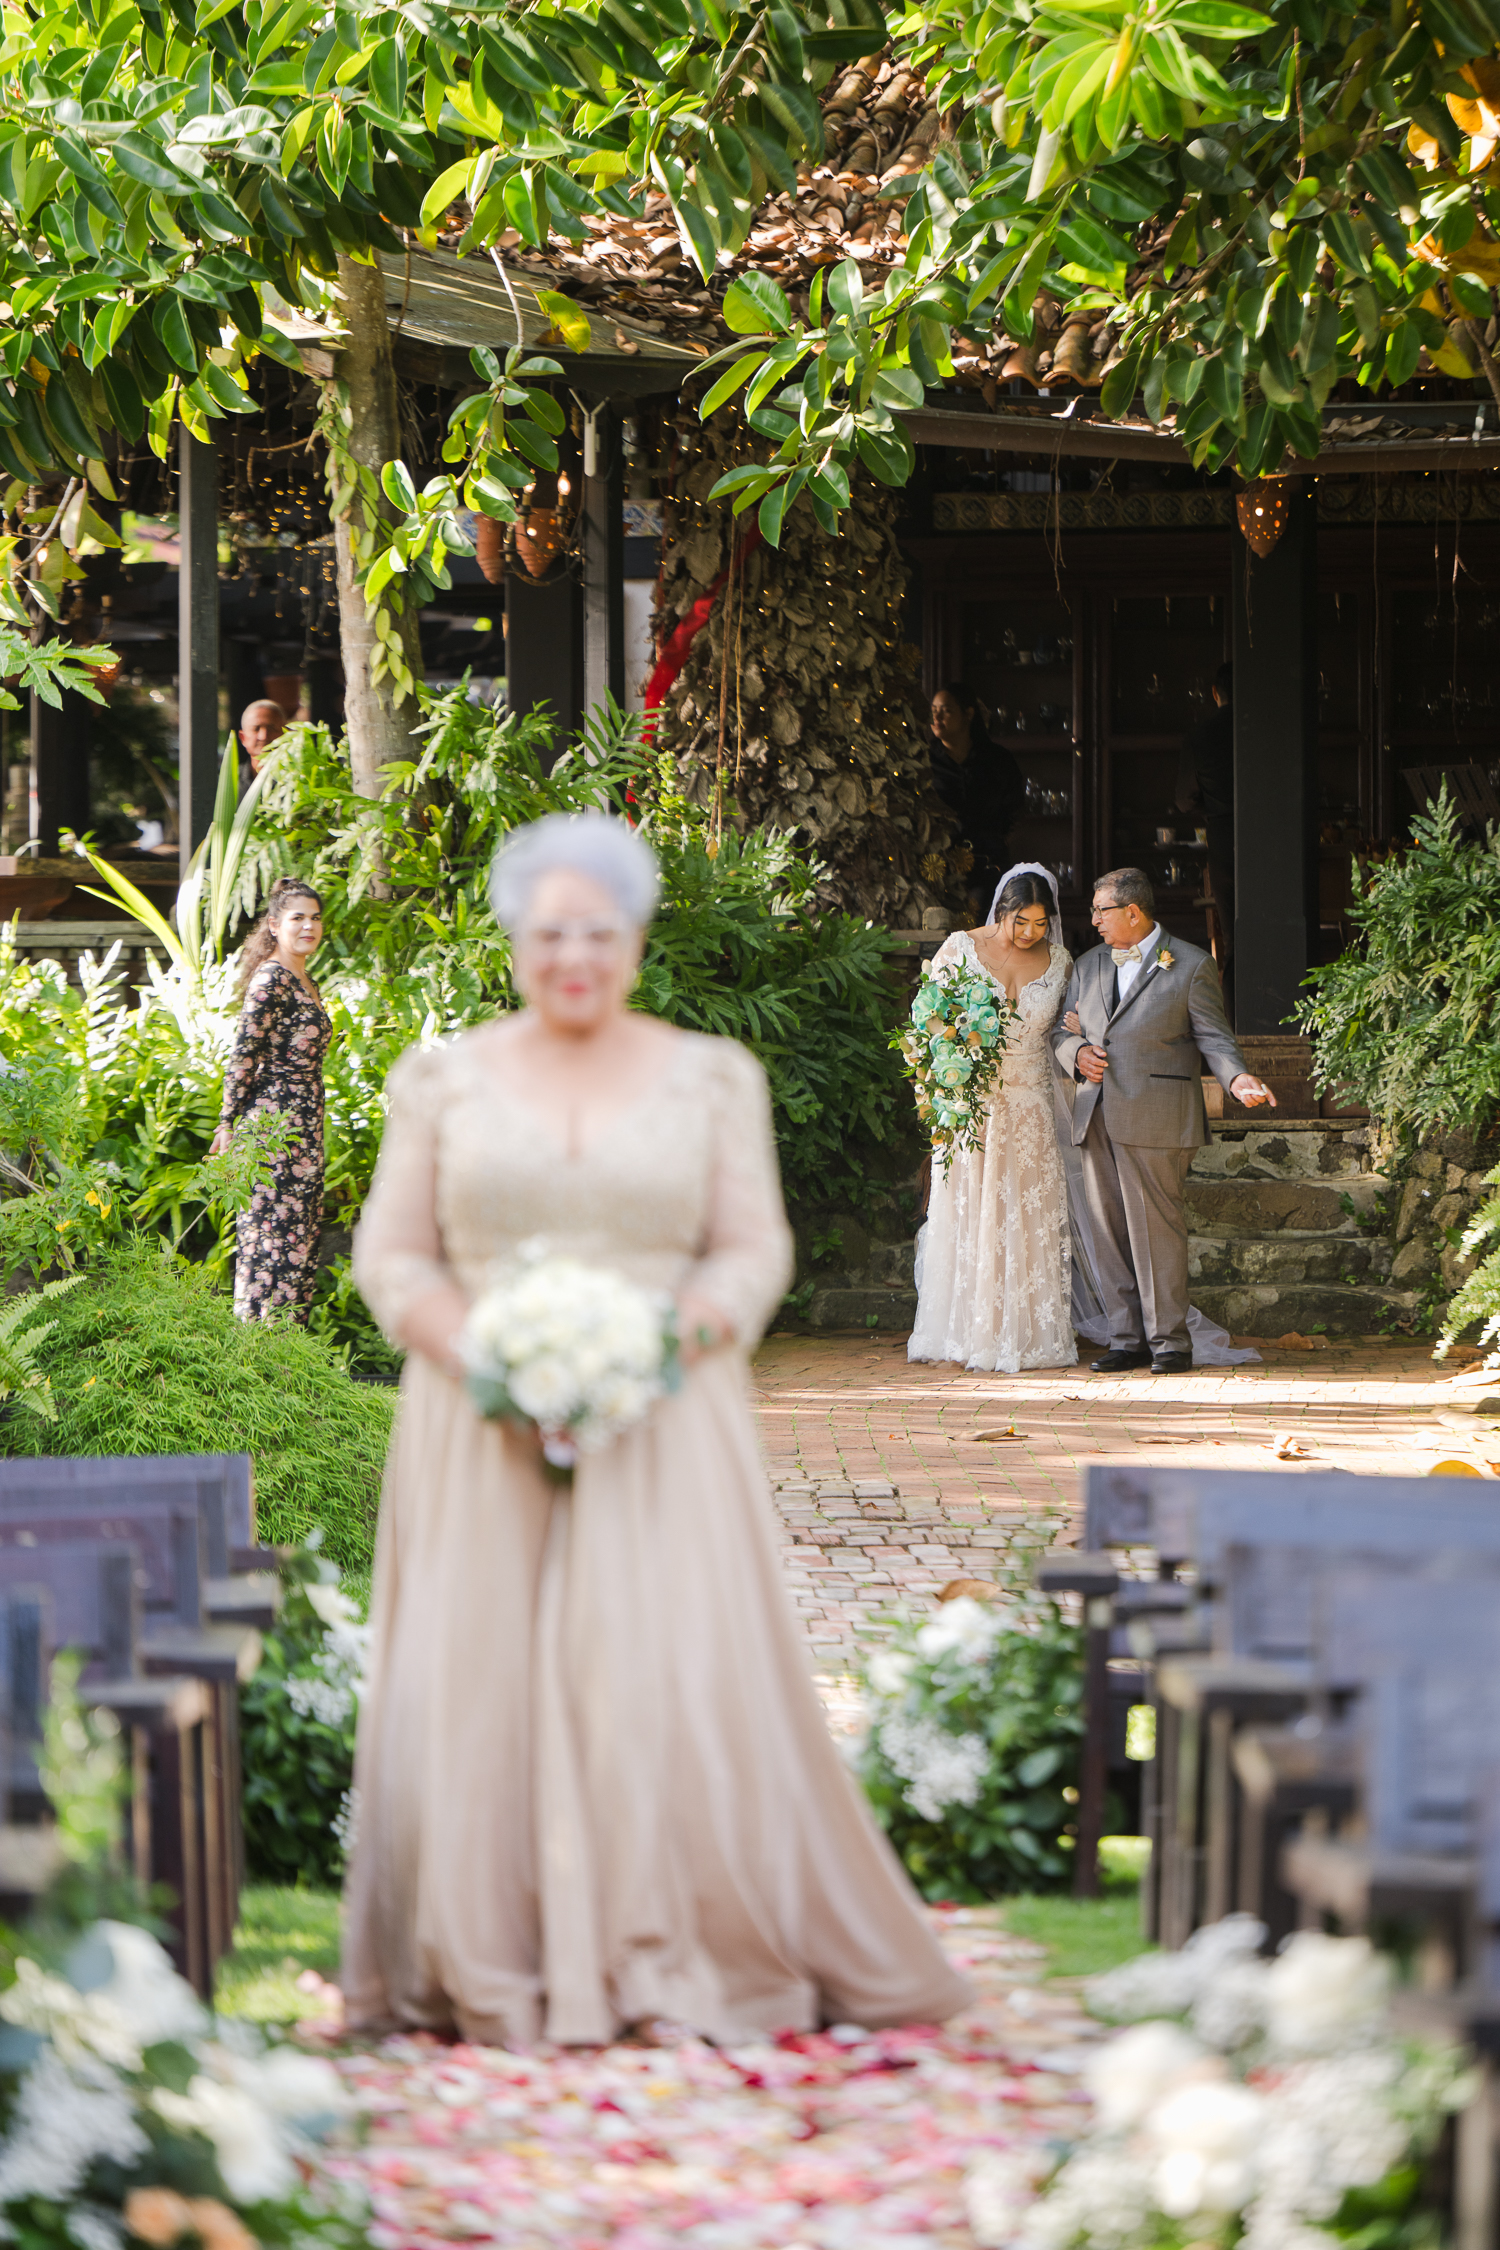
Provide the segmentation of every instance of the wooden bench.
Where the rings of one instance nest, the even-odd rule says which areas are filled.
[[[1353,1929],[1403,1922],[1414,1939],[1450,1962],[1445,1982],[1472,1974],[1491,1924],[1479,1871],[1497,1818],[1487,1807],[1495,1792],[1500,1751],[1500,1555],[1488,1546],[1441,1545],[1414,1559],[1362,1551],[1346,1556],[1319,1588],[1319,1674],[1329,1703],[1344,1702],[1357,1780],[1358,1834],[1293,1838],[1283,1852],[1287,1881],[1300,1898],[1305,1921],[1332,1914]]]
[[[260,1629],[275,1620],[280,1584],[272,1574],[243,1567],[267,1556],[256,1544],[250,1457],[244,1454],[170,1457],[56,1458],[0,1461],[0,1555],[91,1541],[131,1541],[140,1614],[133,1637],[133,1748],[162,1774],[151,1819],[138,1804],[131,1817],[138,1864],[157,1863],[153,1881],[185,1882],[183,1948],[198,1982],[232,1942],[244,1865],[241,1766],[238,1715],[239,1688],[260,1663]],[[175,1692],[184,1680],[196,1686],[191,1698]]]
[[[221,1821],[212,1769],[213,1696],[204,1681],[181,1677],[142,1679],[137,1668],[142,1550],[132,1542],[86,1539],[0,1545],[0,1615],[4,1618],[3,1681],[6,1740],[7,1823],[44,1831],[49,1810],[37,1769],[52,1657],[59,1649],[75,1649],[84,1660],[79,1691],[87,1703],[113,1712],[126,1730],[125,1854],[143,1885],[170,1888],[169,1945],[177,1965],[203,1995],[211,1993],[215,1932],[221,1927]]]
[[[1084,1549],[1042,1558],[1038,1584],[1057,1585],[1066,1573],[1102,1582],[1122,1548],[1149,1551],[1157,1566],[1156,1580],[1117,1581],[1109,1614],[1114,1629],[1126,1585],[1140,1605],[1132,1645],[1138,1654],[1173,1655],[1184,1691],[1176,1700],[1163,1695],[1159,1675],[1151,1691],[1157,1717],[1157,1754],[1143,1799],[1143,1828],[1152,1844],[1152,1865],[1142,1903],[1147,1933],[1180,1945],[1207,1911],[1211,1858],[1215,1906],[1233,1897],[1245,1853],[1236,1841],[1240,1785],[1231,1757],[1234,1733],[1244,1722],[1273,1720],[1286,1709],[1285,1692],[1293,1683],[1264,1676],[1260,1706],[1243,1689],[1215,1711],[1198,1696],[1180,1662],[1193,1654],[1307,1664],[1313,1625],[1293,1574],[1272,1625],[1253,1623],[1242,1591],[1238,1614],[1225,1599],[1229,1551],[1237,1542],[1327,1552],[1357,1546],[1363,1534],[1396,1552],[1419,1553],[1437,1537],[1461,1545],[1493,1539],[1500,1548],[1500,1503],[1484,1486],[1435,1488],[1426,1478],[1353,1478],[1340,1473],[1155,1468],[1130,1465],[1086,1470]],[[1108,1722],[1093,1666],[1085,1741],[1101,1736]],[[1223,1806],[1228,1820],[1209,1844],[1209,1810]],[[1188,1611],[1180,1575],[1191,1568],[1195,1578]],[[1091,1789],[1098,1783],[1098,1758],[1084,1768]],[[1086,1830],[1081,1787],[1080,1834]]]
[[[208,1730],[209,1776],[218,1796],[213,1863],[218,1884],[209,1939],[218,1954],[231,1942],[244,1870],[238,1688],[260,1664],[260,1631],[274,1622],[279,1605],[280,1581],[270,1572],[241,1570],[240,1565],[267,1552],[255,1546],[251,1457],[243,1455],[67,1457],[0,1462],[0,1538],[70,1536],[62,1527],[90,1522],[106,1536],[112,1526],[142,1540],[145,1573],[141,1668],[149,1675],[187,1675],[202,1679],[213,1689],[213,1716]]]

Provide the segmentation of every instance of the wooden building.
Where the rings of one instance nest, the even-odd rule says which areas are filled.
[[[1385,409],[1412,433],[1398,442],[1330,445],[1324,472],[1287,482],[1287,526],[1268,556],[1253,556],[1240,532],[1230,480],[1204,481],[1180,466],[1117,458],[1104,474],[1077,455],[1016,472],[1013,454],[927,446],[902,543],[914,566],[912,620],[921,633],[927,685],[962,677],[985,701],[992,731],[1025,773],[1029,802],[1010,839],[1014,856],[1038,859],[1058,872],[1071,939],[1084,937],[1093,878],[1112,865],[1140,864],[1153,876],[1167,926],[1203,942],[1203,849],[1176,800],[1183,738],[1206,711],[1217,666],[1234,663],[1238,1024],[1252,1033],[1282,1028],[1306,966],[1334,954],[1347,939],[1352,862],[1402,838],[1437,769],[1463,767],[1482,801],[1500,782],[1500,471],[1463,458],[1495,459],[1494,410],[1480,405],[1478,440],[1440,432],[1456,409]]]

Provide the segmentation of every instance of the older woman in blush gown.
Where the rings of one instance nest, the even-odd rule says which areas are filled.
[[[763,1073],[736,1043],[682,1032],[627,1008],[657,885],[649,847],[620,821],[552,818],[514,838],[496,861],[496,910],[512,934],[521,1012],[403,1058],[391,1075],[386,1140],[355,1248],[355,1274],[384,1329],[409,1351],[381,1514],[373,1595],[374,1665],[360,1720],[344,1985],[354,2024],[453,2027],[475,2041],[596,2043],[663,2020],[723,2041],[843,2019],[874,2025],[945,2018],[968,1997],[830,1741],[780,1574],[773,1518],[749,1403],[746,1355],[784,1291],[791,1263]],[[519,1250],[534,1241],[674,1293],[688,1370],[683,1386],[631,1432],[579,1462],[570,1491],[548,1481],[534,1439],[478,1415],[463,1386],[457,1342],[470,1302]]]

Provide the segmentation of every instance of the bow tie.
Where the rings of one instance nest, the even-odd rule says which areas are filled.
[[[1129,962],[1140,962],[1142,955],[1139,944],[1128,948],[1111,948],[1111,958],[1115,965],[1119,966]]]

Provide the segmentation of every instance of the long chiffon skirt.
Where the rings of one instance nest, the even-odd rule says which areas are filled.
[[[547,1483],[534,1452],[515,1432],[477,1417],[460,1386],[415,1354],[408,1363],[382,1507],[372,1609],[376,1657],[360,1720],[343,1983],[355,2025],[451,2027],[482,2043],[605,2043],[631,2021],[667,2016],[720,2040],[843,2020],[868,2025],[941,2020],[965,2004],[970,1988],[948,1965],[829,1736],[782,1578],[741,1355],[721,1352],[700,1365],[642,1427],[579,1465],[571,1492]]]

